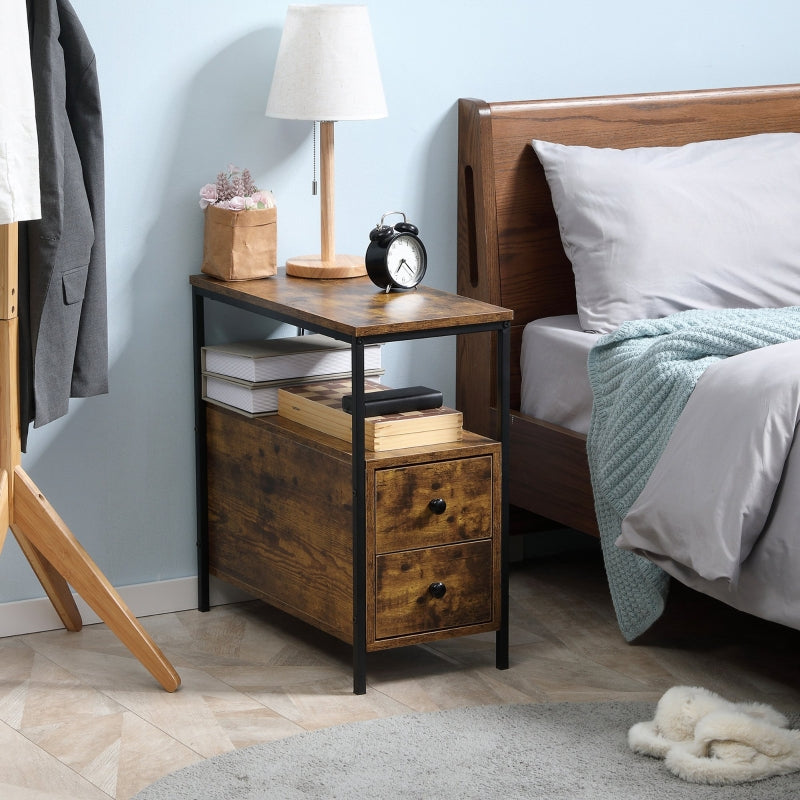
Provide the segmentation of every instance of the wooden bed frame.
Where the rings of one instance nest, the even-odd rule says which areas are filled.
[[[532,513],[536,519],[523,519],[519,529],[530,530],[540,526],[567,527],[598,536],[585,447],[586,436],[520,413],[520,350],[523,327],[533,319],[576,312],[575,289],[572,268],[563,250],[547,182],[529,141],[534,138],[567,144],[617,148],[681,145],[693,141],[728,138],[765,132],[800,131],[800,84],[658,94],[493,103],[463,98],[458,103],[458,293],[514,310],[512,334],[511,417],[508,485],[513,520]],[[457,352],[457,407],[463,411],[465,427],[491,436],[496,430],[495,398],[486,387],[494,387],[494,345],[490,335],[459,337]]]

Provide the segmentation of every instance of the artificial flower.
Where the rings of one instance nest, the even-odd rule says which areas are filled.
[[[276,205],[273,194],[269,191],[260,190],[256,187],[248,170],[229,165],[228,171],[218,173],[215,184],[205,184],[200,190],[200,208],[204,209],[211,205],[235,211],[270,208]]]

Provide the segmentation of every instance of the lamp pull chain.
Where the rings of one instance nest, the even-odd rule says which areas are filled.
[[[315,120],[312,124],[313,134],[312,133],[313,144],[313,162],[312,185],[312,195],[316,196],[318,192],[318,186],[316,174],[316,128],[317,124]]]

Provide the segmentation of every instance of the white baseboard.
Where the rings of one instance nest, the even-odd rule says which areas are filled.
[[[177,579],[125,586],[115,589],[136,618],[197,608],[197,577],[187,577]],[[47,597],[18,601],[0,604],[0,638],[63,628],[62,623]],[[219,605],[253,599],[245,593],[212,577],[210,585],[210,605]],[[102,621],[78,595],[73,595],[85,626]]]

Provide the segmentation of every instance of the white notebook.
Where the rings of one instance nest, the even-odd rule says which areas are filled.
[[[301,336],[261,340],[252,340],[202,347],[202,372],[256,383],[310,376],[323,376],[351,372],[351,354],[349,344],[320,334],[310,334]],[[381,369],[381,344],[371,344],[364,347],[364,370]]]
[[[274,413],[278,408],[278,389],[310,382],[317,382],[321,379],[316,375],[257,383],[206,373],[203,377],[203,398],[235,409],[245,411],[251,414]],[[345,373],[326,375],[326,379],[350,379],[350,370]],[[365,371],[366,376],[378,380],[384,369]]]

